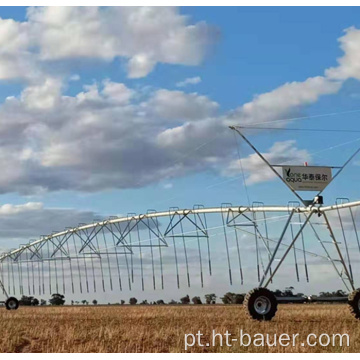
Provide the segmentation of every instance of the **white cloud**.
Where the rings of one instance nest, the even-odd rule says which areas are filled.
[[[53,190],[96,191],[105,189],[138,187],[165,180],[170,182],[171,178],[208,170],[227,174],[236,173],[236,163],[231,163],[235,152],[233,136],[227,125],[264,123],[292,115],[304,106],[314,103],[323,95],[335,94],[343,82],[320,76],[309,78],[302,82],[289,82],[269,92],[255,96],[253,100],[225,114],[219,114],[219,104],[203,95],[163,89],[132,90],[124,84],[108,79],[85,86],[78,94],[65,96],[61,77],[45,76],[41,71],[22,92],[19,97],[9,96],[0,108],[0,167],[7,170],[0,173],[0,193],[15,191],[26,194]],[[0,39],[14,39],[14,43],[7,51],[6,56],[16,60],[20,50],[30,56],[37,49],[36,63],[79,57],[100,58],[107,61],[119,56],[140,60],[129,75],[137,77],[150,71],[148,60],[153,65],[159,62],[195,64],[202,59],[208,43],[209,27],[205,24],[188,25],[188,20],[173,8],[118,8],[110,10],[106,8],[37,8],[29,10],[29,20],[23,23],[0,23]],[[281,161],[281,151],[295,157],[295,150],[304,157],[307,153],[289,142],[274,144],[267,155]],[[249,176],[249,182],[259,182],[254,156],[244,160]],[[0,48],[0,76],[3,57]],[[194,83],[196,78],[191,78],[184,81]]]
[[[23,78],[28,80],[39,79],[44,72],[48,74],[49,69],[46,65],[50,62],[81,58],[95,59],[110,62],[119,56],[128,60],[128,77],[133,78],[139,78],[148,75],[154,68],[157,63],[189,65],[199,65],[205,57],[209,47],[216,38],[217,30],[203,22],[189,25],[189,17],[180,14],[177,7],[118,7],[110,8],[106,7],[39,7],[27,8],[27,21],[19,22],[9,19],[0,19],[0,79]]]
[[[156,92],[148,105],[152,108],[154,113],[162,118],[171,120],[172,119],[178,119],[199,120],[214,115],[218,109],[219,105],[205,96],[198,95],[197,93],[185,93],[181,91],[172,91],[161,89]]]
[[[345,35],[339,39],[341,49],[344,51],[344,56],[337,60],[339,64],[337,67],[333,67],[326,70],[326,76],[332,79],[345,80],[349,78],[355,78],[360,80],[360,30],[353,27],[351,27],[345,30]]]
[[[341,86],[341,82],[336,81],[332,81],[324,77],[320,76],[309,78],[302,82],[295,82],[287,83],[271,91],[254,97],[253,101],[246,103],[231,113],[228,119],[232,125],[239,124],[245,125],[248,124],[259,124],[283,118],[293,113],[302,107],[317,102],[320,96],[337,93]]]
[[[119,104],[125,104],[129,103],[130,99],[134,95],[134,91],[127,88],[124,84],[120,83],[111,82],[110,80],[105,80],[103,83],[104,89],[103,87],[102,94],[103,94],[109,99]]]
[[[177,83],[176,84],[177,87],[184,87],[188,85],[193,85],[197,84],[201,82],[201,78],[198,76],[195,77],[187,78],[184,80]]]
[[[208,116],[214,115],[218,105],[202,95],[160,90],[141,96],[142,102],[138,101],[138,93],[122,84],[106,80],[101,83],[84,86],[84,90],[73,96],[62,96],[62,85],[57,79],[47,78],[44,83],[28,86],[19,97],[9,97],[0,108],[0,135],[3,140],[0,145],[0,165],[8,171],[0,173],[0,192],[16,191],[27,194],[51,190],[69,189],[83,191],[96,191],[108,188],[121,188],[136,187],[208,168],[209,156],[220,161],[220,157],[214,157],[219,146],[200,152],[182,162],[182,164],[174,165],[180,154],[189,151],[189,143],[198,146],[196,136],[205,135],[212,136],[213,130],[202,131],[202,127],[208,126]],[[162,144],[158,137],[167,129],[166,123],[170,120],[176,124],[197,123],[194,140],[174,141],[172,145],[165,138]],[[220,118],[213,118],[214,126],[225,128]],[[221,151],[222,154],[229,153],[228,148]]]
[[[151,72],[154,68],[156,64],[156,61],[155,61],[149,56],[145,54],[137,54],[130,59],[128,65],[128,72],[129,78],[140,78],[144,77]]]
[[[241,167],[247,175],[247,184],[253,184],[268,181],[274,179],[276,176],[257,154],[252,154],[247,157],[241,159],[241,164],[239,159],[231,161],[228,167],[223,171],[223,175],[230,176],[238,175],[241,171]],[[269,151],[261,154],[271,163],[279,165],[291,162],[291,165],[302,164],[306,161],[310,161],[311,157],[307,150],[296,148],[296,140],[287,140],[289,141],[277,142],[269,149]]]
[[[33,85],[27,87],[21,94],[21,98],[24,104],[30,109],[51,109],[55,107],[58,100],[59,102],[61,91],[61,81],[57,79],[51,78],[47,78],[43,84]]]

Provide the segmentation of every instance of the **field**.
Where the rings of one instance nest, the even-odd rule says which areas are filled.
[[[252,344],[248,347],[240,347],[238,342],[232,342],[232,347],[220,347],[218,340],[216,346],[204,347],[194,346],[186,351],[215,352],[325,352],[360,352],[360,323],[351,317],[345,305],[319,304],[306,304],[302,305],[280,305],[277,315],[271,322],[261,323],[247,319],[241,306],[234,305],[166,306],[99,306],[23,307],[15,311],[7,311],[3,308],[0,309],[0,322],[3,328],[0,344],[0,352],[184,352],[184,334],[191,333],[195,334],[200,330],[203,335],[201,342],[211,342],[212,330],[223,334],[228,330],[232,337],[239,338],[240,329],[249,334],[259,333],[272,335],[276,333],[300,334],[298,338],[303,341],[312,332],[318,336],[323,333],[331,334],[348,333],[350,340],[350,347],[330,346],[301,346],[301,341],[297,341],[296,346],[256,347]]]

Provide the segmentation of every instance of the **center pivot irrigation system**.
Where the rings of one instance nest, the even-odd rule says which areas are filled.
[[[252,318],[259,320],[271,320],[277,311],[277,301],[275,296],[268,288],[281,266],[294,273],[298,281],[302,278],[309,282],[311,275],[310,268],[318,263],[331,264],[338,279],[349,292],[349,306],[354,317],[360,320],[360,290],[356,290],[354,276],[360,253],[360,241],[357,227],[356,214],[360,201],[353,202],[339,197],[334,205],[324,206],[321,194],[325,187],[335,179],[360,150],[359,149],[340,167],[299,166],[270,164],[242,132],[242,127],[230,127],[250,146],[274,173],[293,193],[299,199],[284,206],[266,206],[260,202],[255,202],[248,206],[235,206],[223,203],[220,207],[208,208],[198,205],[190,209],[171,208],[161,212],[150,210],[145,214],[127,214],[126,216],[97,220],[90,224],[83,224],[44,236],[0,255],[0,287],[6,298],[5,305],[8,310],[18,309],[19,303],[15,294],[40,295],[69,292],[73,294],[152,288],[163,289],[167,286],[188,287],[195,283],[203,287],[207,279],[227,267],[229,283],[243,285],[249,267],[244,265],[251,253],[254,257],[252,275],[258,282],[258,286],[246,295],[244,305],[247,312]],[[316,196],[311,200],[305,200],[299,195],[299,191],[316,191]],[[314,243],[322,250],[321,254],[314,251]]]

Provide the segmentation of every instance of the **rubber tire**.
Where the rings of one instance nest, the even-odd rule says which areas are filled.
[[[5,305],[7,310],[17,310],[19,306],[19,301],[14,297],[10,297],[6,300]],[[9,304],[10,301],[15,301],[15,307],[10,307]]]
[[[244,300],[244,305],[245,311],[248,317],[260,321],[270,321],[275,315],[277,311],[277,307],[278,303],[276,298],[274,294],[269,290],[265,288],[255,288],[247,293]],[[265,314],[259,314],[255,309],[255,300],[260,296],[268,298],[270,302],[270,307],[269,311]]]
[[[360,297],[360,289],[357,289],[350,293],[348,297],[348,305],[350,312],[356,319],[360,320],[360,311],[359,307]]]

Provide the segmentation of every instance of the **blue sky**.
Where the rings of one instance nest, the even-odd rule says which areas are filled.
[[[297,127],[359,130],[360,102],[360,72],[358,66],[360,56],[359,9],[348,7],[325,8],[265,7],[189,7],[167,10],[158,18],[152,13],[109,9],[65,11],[2,7],[0,28],[5,31],[0,43],[3,48],[0,53],[0,122],[3,142],[0,146],[2,173],[0,177],[1,204],[22,205],[29,202],[42,203],[42,208],[71,209],[79,214],[117,215],[132,212],[142,213],[150,209],[165,210],[172,206],[187,208],[199,203],[208,206],[217,206],[223,203],[248,204],[238,164],[237,148],[234,136],[227,126],[233,124],[251,124],[295,117],[310,117],[281,125]],[[320,165],[341,165],[359,145],[360,133],[310,133],[277,131],[250,134],[251,139],[271,160]],[[241,144],[240,155],[244,163],[250,200],[274,204],[285,204],[294,198],[283,185],[273,178],[259,183],[253,176],[265,170],[247,147]],[[332,203],[338,195],[358,199],[359,167],[355,160],[324,194],[326,203]],[[349,141],[348,145],[315,154],[325,149]],[[339,113],[315,119],[312,115]],[[193,79],[185,86],[178,85],[187,79]],[[278,150],[276,143],[284,145],[286,150]],[[142,20],[138,23],[131,19],[135,15]],[[166,34],[175,34],[170,42]],[[145,36],[149,36],[148,42],[142,42]]]
[[[146,77],[138,79],[128,79],[121,58],[110,62],[88,61],[74,59],[68,60],[66,64],[57,65],[80,75],[80,80],[69,84],[65,90],[65,94],[74,95],[80,91],[83,85],[108,78],[115,82],[121,82],[132,88],[147,86],[176,90],[176,83],[187,78],[199,76],[202,81],[198,85],[188,86],[185,90],[207,96],[219,104],[219,112],[223,113],[252,100],[254,95],[271,91],[287,82],[304,80],[309,77],[323,74],[324,69],[336,65],[336,60],[343,54],[336,39],[343,35],[343,30],[351,26],[357,26],[359,22],[356,8],[311,8],[277,8],[257,7],[229,8],[185,7],[180,9],[180,13],[189,16],[189,23],[204,21],[208,24],[217,27],[219,34],[208,55],[196,66],[160,64]],[[210,185],[222,182],[222,177],[207,172],[170,180],[174,187],[166,192],[159,184],[153,184],[139,189],[109,190],[92,194],[67,191],[45,193],[40,196],[32,195],[32,201],[40,201],[48,206],[57,207],[78,207],[109,214],[131,211],[143,212],[154,203],[155,199],[162,199],[156,207],[160,209],[179,204],[186,207],[195,202],[215,205],[223,201],[237,203],[244,202],[243,189],[240,181],[214,187],[214,191],[204,191],[203,195],[197,190],[205,185]],[[338,94],[324,97],[315,103],[300,110],[306,115],[327,113],[350,110],[358,108],[358,98],[350,95],[359,91],[358,81],[349,80]],[[4,100],[8,96],[18,96],[25,85],[21,78],[2,81],[0,88],[0,98]],[[26,8],[1,8],[1,17],[24,21],[26,17]],[[23,196],[12,193],[2,195],[3,203],[20,203],[24,201]],[[166,200],[181,193],[180,199]],[[264,185],[253,185],[259,187],[261,192]],[[331,144],[334,139],[330,138],[326,140]],[[322,124],[326,124],[329,119],[325,118]],[[268,144],[275,139],[269,138]],[[266,191],[260,198],[266,197]],[[276,197],[268,200],[274,202]],[[280,194],[289,195],[285,192]]]

